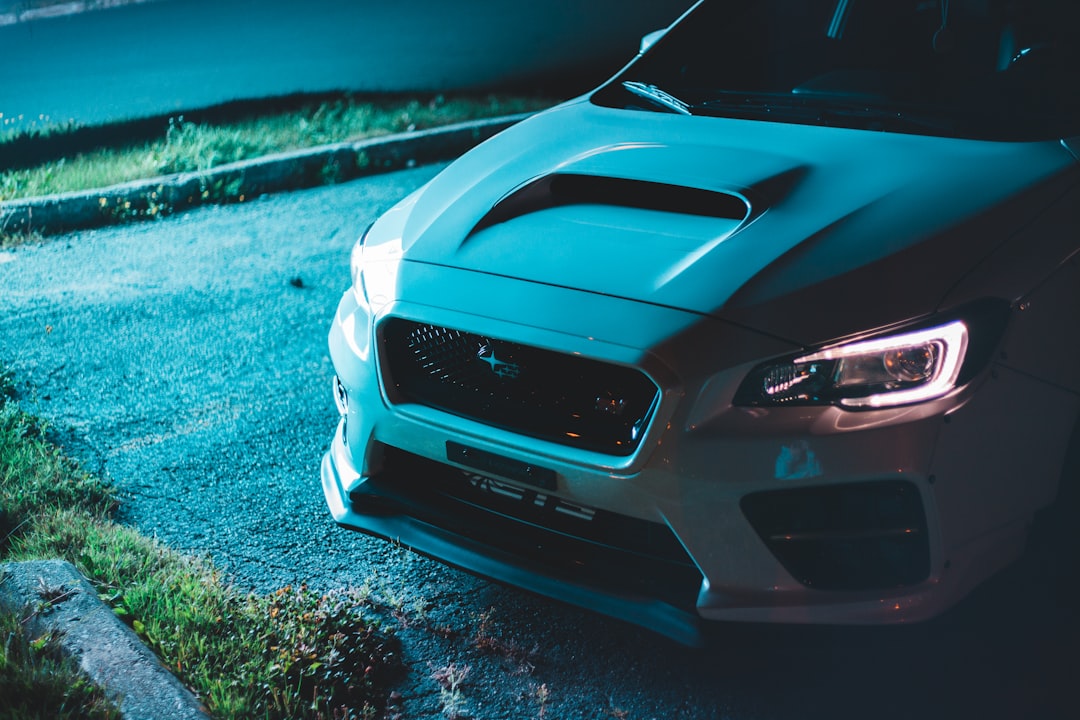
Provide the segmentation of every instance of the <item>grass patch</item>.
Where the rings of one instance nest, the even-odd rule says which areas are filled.
[[[156,139],[123,147],[103,148],[21,169],[9,169],[0,174],[0,201],[104,187],[129,181],[188,171],[205,171],[221,165],[273,153],[439,126],[481,118],[539,110],[554,104],[555,100],[491,95],[480,97],[447,97],[440,95],[426,100],[394,98],[377,101],[363,100],[349,96],[307,104],[293,110],[217,123],[188,121],[181,116],[168,119]],[[34,135],[47,136],[76,132],[76,127],[35,129]],[[23,137],[16,134],[0,135],[0,153],[6,144],[16,145]]]
[[[121,716],[119,710],[108,701],[103,691],[89,682],[72,661],[61,654],[57,636],[49,635],[38,638],[30,638],[25,635],[18,617],[12,614],[0,612],[0,697],[4,702],[2,716],[10,720],[118,720]]]
[[[79,469],[48,441],[44,424],[18,408],[11,375],[0,370],[0,560],[63,558],[73,563],[97,588],[101,595],[187,686],[194,690],[215,718],[375,718],[385,706],[385,689],[400,667],[395,639],[368,616],[369,601],[363,592],[346,590],[319,595],[305,588],[284,588],[268,596],[241,593],[230,586],[206,560],[183,556],[110,519],[117,502],[112,487]],[[42,675],[32,656],[4,651],[21,678]]]

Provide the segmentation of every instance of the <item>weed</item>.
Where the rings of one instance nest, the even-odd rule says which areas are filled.
[[[42,233],[35,231],[29,231],[27,232],[14,232],[10,233],[0,232],[0,250],[2,250],[29,244],[39,244],[43,239]]]
[[[136,149],[104,149],[31,168],[0,172],[0,201],[4,201],[108,186],[134,179],[152,177],[159,174],[148,152],[148,148],[144,146]]]
[[[528,650],[514,640],[502,638],[495,632],[493,620],[494,608],[489,609],[475,617],[476,627],[473,637],[473,645],[482,651],[502,658],[516,664],[520,673],[529,674],[535,669],[535,661],[539,653],[539,649],[536,645]]]
[[[324,185],[331,185],[339,183],[345,178],[342,167],[336,158],[331,158],[325,162],[320,171],[321,180]]]
[[[397,657],[396,645],[377,632],[377,624],[367,621],[363,613],[364,603],[359,594],[342,590],[320,596],[305,588],[294,589],[286,588],[274,594],[269,603],[256,601],[257,611],[273,621],[265,624],[272,629],[267,637],[271,661],[269,679],[279,686],[292,689],[299,698],[314,698],[310,708],[316,716],[346,716],[358,708],[362,714],[374,712],[373,689],[387,682]]]
[[[216,718],[371,718],[385,706],[382,690],[400,666],[396,641],[363,613],[369,602],[363,591],[340,591],[319,595],[305,588],[287,588],[266,597],[239,593],[205,560],[180,555],[131,529],[110,521],[116,502],[112,488],[66,459],[46,439],[46,425],[22,412],[10,398],[14,384],[8,372],[0,370],[0,547],[0,560],[63,558],[73,563],[97,588],[100,595],[182,681],[196,692]],[[42,587],[37,613],[64,599],[64,589]],[[5,687],[0,686],[0,697],[8,697]]]
[[[353,141],[413,129],[422,129],[496,115],[540,110],[553,104],[553,99],[491,96],[481,97],[436,97],[426,101],[400,98],[371,103],[347,96],[279,114],[217,125],[193,122],[181,116],[170,118],[158,139],[125,147],[102,149],[34,167],[0,172],[0,201],[102,187],[133,180],[185,172],[203,172],[225,164],[272,153],[313,147],[329,143]],[[323,182],[337,182],[344,179],[342,169],[332,162],[322,169]],[[203,188],[209,197],[217,195],[231,199],[241,194],[239,188]],[[370,159],[358,152],[357,167],[368,167]],[[18,137],[0,135],[0,147]]]
[[[27,221],[17,222],[13,226],[11,221],[16,217],[12,214],[5,214],[0,219],[0,250],[16,247],[21,245],[41,242],[42,237],[40,232],[35,231]],[[0,186],[0,199],[3,199],[3,188]]]
[[[163,144],[151,146],[150,157],[155,161],[157,174],[164,175],[186,172],[202,172],[218,166],[269,152],[274,149],[272,139],[245,132],[240,127],[230,126],[213,128],[186,121],[181,117],[170,119]]]
[[[550,701],[550,690],[545,682],[536,687],[534,691],[534,695],[538,705],[538,711],[537,716],[538,720],[544,720],[548,704]]]
[[[59,649],[60,634],[53,632],[34,638],[26,636],[20,615],[8,612],[0,612],[0,697],[4,698],[3,717],[30,720],[85,718],[96,720],[113,720],[122,716],[108,700],[103,691],[96,687],[79,671],[74,662],[64,658]]]
[[[113,489],[106,483],[80,470],[43,439],[46,431],[44,423],[21,412],[16,403],[12,401],[14,381],[7,375],[6,380],[0,381],[0,397],[5,398],[0,404],[0,507],[4,511],[0,523],[0,554],[13,542],[30,532],[38,518],[59,508],[77,509],[88,514],[107,514],[115,508],[116,502]]]
[[[64,511],[42,520],[33,534],[21,540],[16,557],[61,556],[73,561],[101,590],[113,609],[178,676],[201,695],[217,718],[257,716],[273,718],[365,717],[381,706],[380,690],[396,672],[399,657],[395,641],[364,616],[362,597],[346,590],[320,595],[305,588],[285,588],[269,596],[243,595],[230,588],[213,568],[201,560],[182,557],[129,529]]]
[[[3,406],[6,402],[15,398],[16,392],[16,385],[13,373],[0,365],[0,406]]]
[[[445,666],[432,671],[431,676],[440,687],[440,702],[443,714],[450,720],[461,720],[467,717],[465,713],[465,700],[462,688],[471,670],[469,665],[458,665],[452,662]]]
[[[380,597],[383,604],[393,613],[399,613],[404,610],[406,602],[406,590],[403,583],[399,589],[393,588],[383,581],[380,581]]]
[[[456,640],[460,634],[458,630],[449,625],[428,623],[426,627],[433,635],[441,639],[451,641]]]
[[[200,177],[200,190],[202,200],[214,203],[223,203],[235,200],[242,201],[244,197],[242,193],[243,179],[242,175],[225,178],[221,177],[212,179],[206,176]]]
[[[367,598],[372,606],[378,607],[387,612],[404,627],[408,627],[415,621],[421,621],[426,614],[427,602],[422,598],[417,598],[410,604],[408,597],[408,590],[403,581],[395,588],[381,578],[378,581],[379,592],[376,596],[371,590],[370,581],[366,581],[360,590],[366,592]]]
[[[164,186],[159,184],[157,187],[137,196],[114,197],[111,202],[108,197],[103,196],[98,199],[99,208],[102,215],[121,222],[139,218],[153,219],[167,216],[174,212],[174,207],[166,200]]]
[[[44,137],[52,135],[61,135],[78,129],[79,125],[71,119],[63,122],[54,121],[49,115],[41,114],[36,118],[20,115],[13,117],[9,116],[5,117],[4,113],[0,113],[0,143],[5,143],[13,141],[25,136],[35,136]]]
[[[76,594],[77,590],[73,588],[67,588],[60,586],[53,587],[46,584],[43,578],[39,578],[37,592],[39,600],[32,605],[33,609],[29,617],[23,621],[24,623],[39,615],[47,613],[60,603]]]
[[[412,602],[411,614],[415,621],[422,622],[426,622],[428,618],[428,611],[430,607],[430,603],[423,597],[418,597]]]

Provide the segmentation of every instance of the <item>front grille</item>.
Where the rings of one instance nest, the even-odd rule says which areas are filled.
[[[394,318],[382,325],[382,361],[389,380],[402,400],[431,407],[500,428],[565,445],[619,456],[631,455],[637,447],[654,410],[659,394],[654,382],[638,370],[438,326]]]
[[[495,554],[511,558],[514,565],[547,576],[627,597],[647,597],[685,610],[695,607],[703,576],[668,526],[571,503],[538,489],[516,486],[384,446],[377,472],[349,495],[359,512],[403,514],[428,525],[488,547]],[[452,554],[439,556],[452,563]]]

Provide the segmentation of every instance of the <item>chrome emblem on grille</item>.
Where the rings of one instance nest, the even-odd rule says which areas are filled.
[[[499,359],[496,355],[491,341],[485,340],[480,342],[476,357],[483,362],[489,365],[490,369],[496,376],[506,379],[515,379],[520,375],[521,369],[518,364]]]

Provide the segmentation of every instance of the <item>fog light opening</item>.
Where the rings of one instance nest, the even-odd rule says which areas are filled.
[[[783,567],[800,583],[819,590],[844,591],[864,591],[909,587],[924,581],[930,573],[929,540],[925,512],[917,487],[907,480],[881,480],[858,483],[757,492],[745,496],[740,504],[746,518]]]

